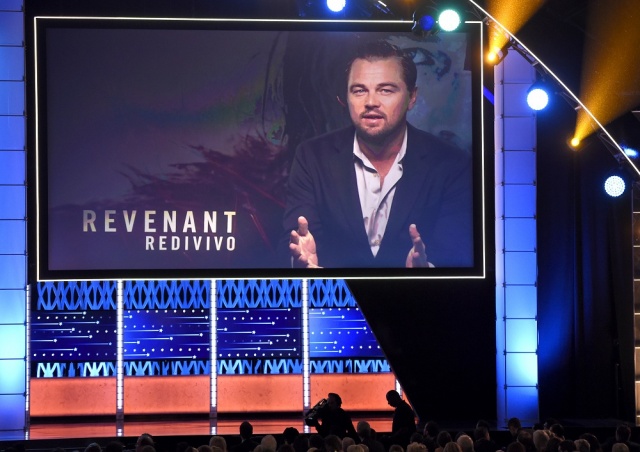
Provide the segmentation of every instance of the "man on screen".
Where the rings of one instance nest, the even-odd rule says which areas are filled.
[[[416,67],[411,57],[385,41],[375,41],[361,47],[347,67],[347,103],[353,126],[303,142],[297,149],[289,177],[284,226],[290,233],[289,249],[293,267],[343,267],[347,268],[376,267],[463,267],[473,265],[472,240],[472,190],[471,159],[468,153],[410,125],[406,120],[407,112],[415,105],[417,93],[416,81],[417,75]]]

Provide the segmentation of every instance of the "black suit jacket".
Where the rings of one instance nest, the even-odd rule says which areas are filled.
[[[385,267],[404,267],[407,255],[412,245],[409,235],[409,224],[416,224],[426,247],[428,260],[438,267],[473,266],[472,186],[471,155],[450,145],[434,136],[408,125],[407,149],[403,164],[403,174],[397,185],[385,233],[376,257],[372,254],[364,226],[354,167],[353,142],[356,129],[350,127],[318,137],[303,143],[297,149],[289,176],[287,202],[284,218],[284,227],[287,232],[297,228],[297,218],[304,215],[309,223],[309,229],[316,239],[319,266],[335,268]]]

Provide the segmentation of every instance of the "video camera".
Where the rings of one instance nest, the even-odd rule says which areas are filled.
[[[323,398],[317,403],[305,414],[304,419],[306,426],[313,426],[318,425],[318,420],[320,411],[324,409],[328,402],[327,398]]]

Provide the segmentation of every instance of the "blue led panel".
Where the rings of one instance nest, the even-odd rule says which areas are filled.
[[[510,131],[504,138],[504,148],[510,150],[524,151],[533,150],[533,147],[536,141],[535,138],[536,129],[535,124],[535,115],[531,115],[528,117],[504,118],[504,125],[505,129]]]
[[[24,186],[4,186],[0,185],[0,206],[3,206],[0,210],[0,219],[23,219],[27,217],[25,213],[26,209],[25,201],[26,191]]]
[[[26,327],[23,325],[3,325],[0,329],[0,344],[4,344],[0,349],[0,359],[23,359],[25,355],[26,345],[25,347]],[[12,346],[7,346],[9,344]]]
[[[0,45],[8,45],[21,46],[24,40],[23,17],[22,13],[18,12],[1,11],[0,14]],[[2,3],[0,9],[4,10],[4,6]]]
[[[0,306],[2,306],[2,323],[9,324],[13,323],[18,324],[24,324],[26,320],[26,311],[25,307],[26,301],[26,291],[23,289],[18,289],[12,290],[6,289],[8,290],[0,290]]]
[[[505,357],[506,361],[506,377],[507,385],[512,386],[534,386],[537,384],[538,374],[538,370],[537,353],[507,353]]]
[[[522,420],[524,425],[535,422],[539,420],[538,409],[538,388],[534,386],[532,387],[509,387],[507,394],[508,406],[509,412],[514,414],[517,413],[517,417]]]
[[[8,289],[24,289],[26,285],[26,256],[22,255],[0,255],[0,287]]]
[[[506,84],[503,86],[505,99],[509,100],[508,102],[504,102],[503,107],[505,116],[531,116],[532,112],[526,101],[527,93],[531,84],[523,83],[521,84]]]
[[[8,82],[0,83],[0,115],[23,115],[25,111],[25,86],[24,82],[16,82]]]
[[[22,430],[25,425],[25,398],[23,394],[17,395],[10,395],[0,394],[0,407],[3,407],[0,411],[0,424],[3,430],[18,430],[24,440],[24,433]],[[8,439],[7,433],[2,432],[2,439]]]
[[[23,0],[2,0],[1,5],[1,9],[5,11],[14,12],[22,12],[23,8]]]
[[[510,184],[533,184],[536,180],[536,166],[535,162],[536,156],[534,151],[504,151],[504,157],[505,173],[504,175],[505,183]]]
[[[0,379],[0,394],[23,394],[26,386],[25,377],[25,360],[23,359],[12,359],[0,360],[0,375],[3,375]]]
[[[536,222],[535,218],[506,218],[504,221],[504,231],[505,229],[504,246],[506,250],[513,251],[535,251],[537,242],[536,237]]]
[[[536,186],[532,184],[530,185],[504,185],[504,215],[507,217],[523,217],[532,218],[535,216],[536,208]]]
[[[48,362],[110,361],[116,361],[116,310],[80,310],[74,311],[38,310],[31,313],[31,356],[32,363]]]
[[[189,360],[193,359],[204,360],[208,359],[210,350],[209,309],[173,309],[169,310],[124,310],[124,360]]]
[[[536,253],[532,252],[511,252],[507,251],[505,254],[506,282],[508,284],[520,284],[531,285],[536,283],[537,273],[537,264]]]
[[[260,358],[298,358],[302,356],[301,351],[302,344],[301,335],[301,310],[296,308],[272,309],[246,309],[238,310],[230,309],[218,310],[217,325],[217,344],[218,358],[222,359],[231,358],[241,358],[245,359]]]
[[[507,352],[535,352],[537,349],[537,322],[533,319],[507,319],[506,322]]]
[[[0,237],[3,237],[0,241],[0,254],[26,254],[26,222],[23,220],[0,220]]]
[[[24,80],[24,48],[20,47],[0,47],[0,62],[4,63],[0,65],[0,80]]]
[[[334,358],[385,357],[362,314],[358,308],[313,308],[309,310],[310,358]]]
[[[506,298],[510,301],[505,308],[507,318],[528,318],[532,319],[536,317],[537,313],[537,288],[533,285],[527,285],[521,286],[513,285],[505,286]]]
[[[22,150],[9,150],[7,151],[0,151],[0,176],[3,185],[25,185],[26,169],[26,153]]]
[[[0,116],[0,136],[0,150],[25,150],[25,129],[26,121],[24,116]],[[0,63],[0,69],[2,66]]]

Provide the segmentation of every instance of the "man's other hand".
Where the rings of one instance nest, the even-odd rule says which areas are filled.
[[[292,264],[293,268],[319,268],[315,240],[308,227],[308,222],[304,216],[300,216],[298,219],[298,230],[291,230],[289,247],[292,258]]]
[[[406,268],[431,267],[435,267],[431,263],[427,261],[426,251],[424,243],[421,238],[420,234],[415,224],[411,224],[409,228],[409,233],[413,245],[408,254],[406,261]]]

